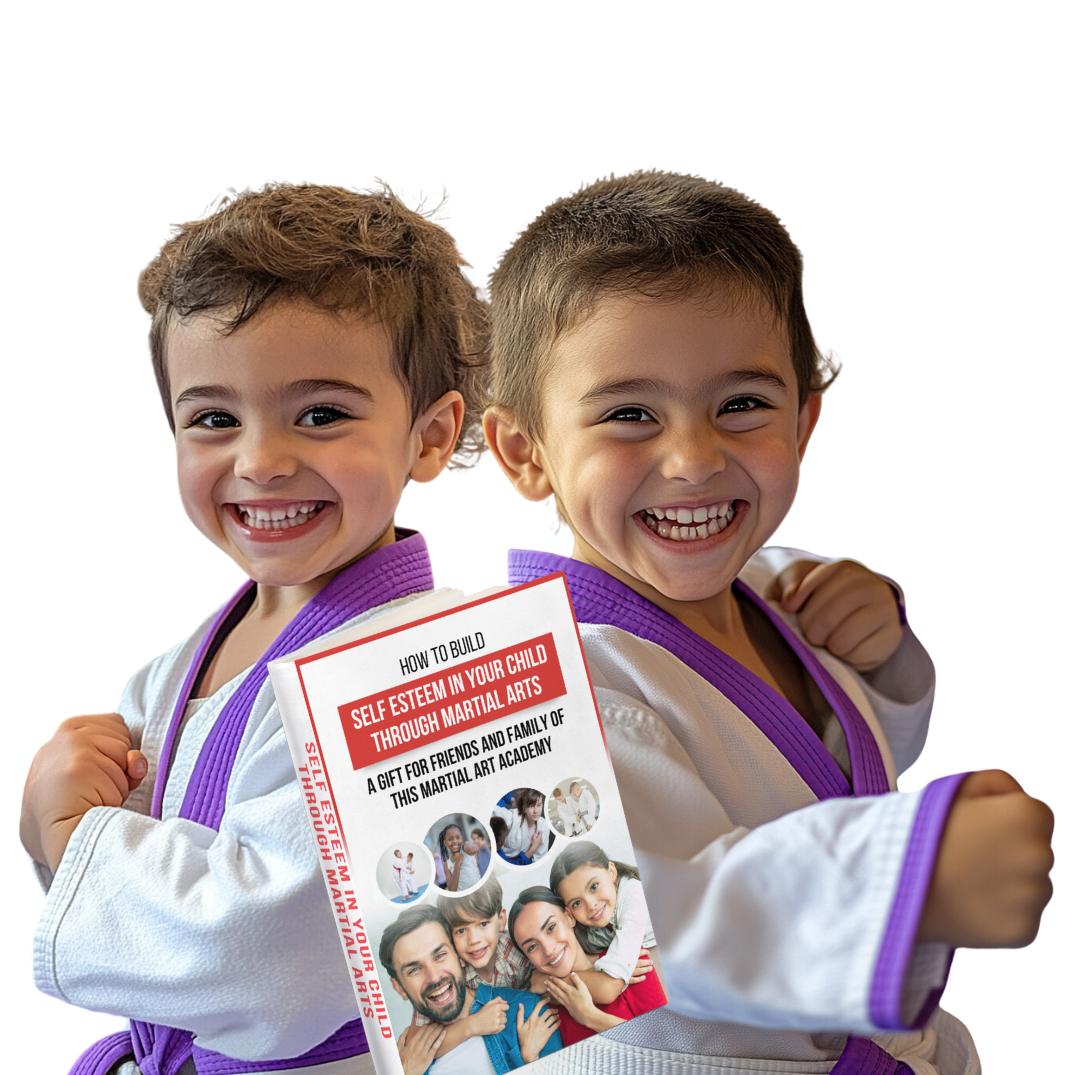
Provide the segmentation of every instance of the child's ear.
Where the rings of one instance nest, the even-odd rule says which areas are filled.
[[[502,408],[491,407],[483,415],[483,428],[486,442],[494,457],[517,491],[528,500],[542,501],[552,494],[553,490],[544,468],[543,458],[539,447],[520,425],[514,415]]]
[[[498,932],[505,932],[506,924],[507,913],[505,907],[500,910]]]
[[[450,390],[430,405],[414,422],[412,433],[420,438],[419,453],[409,473],[410,477],[419,482],[428,482],[438,476],[450,461],[461,431],[464,414],[464,402],[461,393]]]
[[[797,433],[798,453],[800,462],[803,458],[810,438],[820,416],[822,401],[822,392],[810,392],[799,413],[797,423]]]

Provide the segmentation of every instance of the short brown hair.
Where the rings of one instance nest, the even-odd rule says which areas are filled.
[[[700,178],[656,171],[640,171],[628,176],[601,180],[551,204],[510,247],[491,277],[492,335],[492,403],[509,409],[532,436],[541,434],[541,384],[551,352],[558,338],[581,323],[605,296],[629,293],[660,301],[707,293],[721,286],[728,302],[765,301],[787,329],[801,404],[810,392],[824,390],[836,374],[832,363],[817,350],[802,301],[802,256],[775,215],[737,191]]]
[[[477,889],[462,897],[438,896],[437,907],[451,930],[473,920],[496,920],[503,909],[503,893],[500,882],[492,875]]]
[[[234,332],[272,302],[305,301],[327,311],[356,314],[384,324],[391,333],[399,378],[410,398],[413,419],[447,391],[458,389],[465,399],[465,421],[456,449],[462,456],[483,448],[478,422],[485,400],[484,380],[488,359],[488,311],[460,267],[466,265],[447,230],[404,206],[389,189],[360,193],[333,186],[273,184],[224,198],[206,218],[181,225],[139,277],[139,298],[152,317],[150,341],[154,371],[171,426],[172,422],[166,355],[168,329],[175,321],[201,314],[217,314],[223,334]]]

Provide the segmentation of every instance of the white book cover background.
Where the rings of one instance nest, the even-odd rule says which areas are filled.
[[[536,788],[546,796],[573,778],[594,788],[598,812],[589,836],[613,860],[636,864],[563,577],[553,577],[446,609],[464,598],[456,591],[438,591],[331,639],[270,666],[270,673],[302,787],[306,792],[330,896],[338,914],[343,949],[352,971],[373,1054],[379,1071],[400,1071],[395,1042],[412,1018],[412,1007],[395,993],[377,957],[381,934],[402,911],[403,894],[387,882],[395,849],[413,850],[420,895],[408,904],[432,903],[445,892],[433,882],[434,835],[443,824],[474,817],[488,833],[492,859],[485,875],[499,878],[506,911],[525,887],[548,884],[550,866],[570,838],[553,831],[554,843],[529,866],[509,865],[496,854],[488,822],[498,801],[515,788]]]

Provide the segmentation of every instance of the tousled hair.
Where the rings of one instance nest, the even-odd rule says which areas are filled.
[[[658,171],[643,171],[601,180],[553,203],[520,234],[491,276],[492,342],[491,403],[512,413],[522,428],[535,439],[542,435],[542,387],[556,342],[587,318],[605,297],[627,295],[655,301],[674,301],[687,298],[721,302],[731,308],[764,303],[787,331],[801,406],[810,392],[824,391],[838,370],[818,350],[802,303],[802,256],[775,215],[737,191],[701,178]]]
[[[448,942],[453,946],[447,923],[436,907],[429,905],[421,905],[412,907],[402,912],[384,931],[379,948],[379,959],[389,975],[395,980],[399,981],[392,962],[394,947],[401,938],[432,922],[439,923],[446,933]]]
[[[169,327],[199,315],[213,316],[223,336],[231,334],[273,303],[304,302],[330,313],[358,316],[385,326],[392,340],[396,372],[409,397],[413,420],[448,390],[461,391],[465,402],[465,418],[456,449],[458,464],[483,447],[478,423],[486,398],[484,381],[488,359],[488,326],[485,306],[460,268],[466,264],[446,230],[421,214],[406,208],[387,187],[363,194],[336,186],[275,184],[223,198],[211,215],[179,226],[139,277],[139,300],[152,317],[150,344],[153,367],[170,426],[173,422],[166,359]]]
[[[500,882],[492,875],[479,887],[467,895],[457,898],[449,896],[440,896],[437,901],[438,909],[451,929],[464,924],[469,921],[497,919],[503,908],[503,893]]]

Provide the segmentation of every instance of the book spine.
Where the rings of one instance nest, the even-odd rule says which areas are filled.
[[[310,718],[295,664],[271,664],[269,671],[292,756],[299,785],[320,860],[321,871],[337,926],[339,939],[348,966],[371,1055],[378,1075],[404,1075],[385,1003],[377,950],[371,945],[352,882],[353,872],[346,839],[338,820],[332,788]]]

